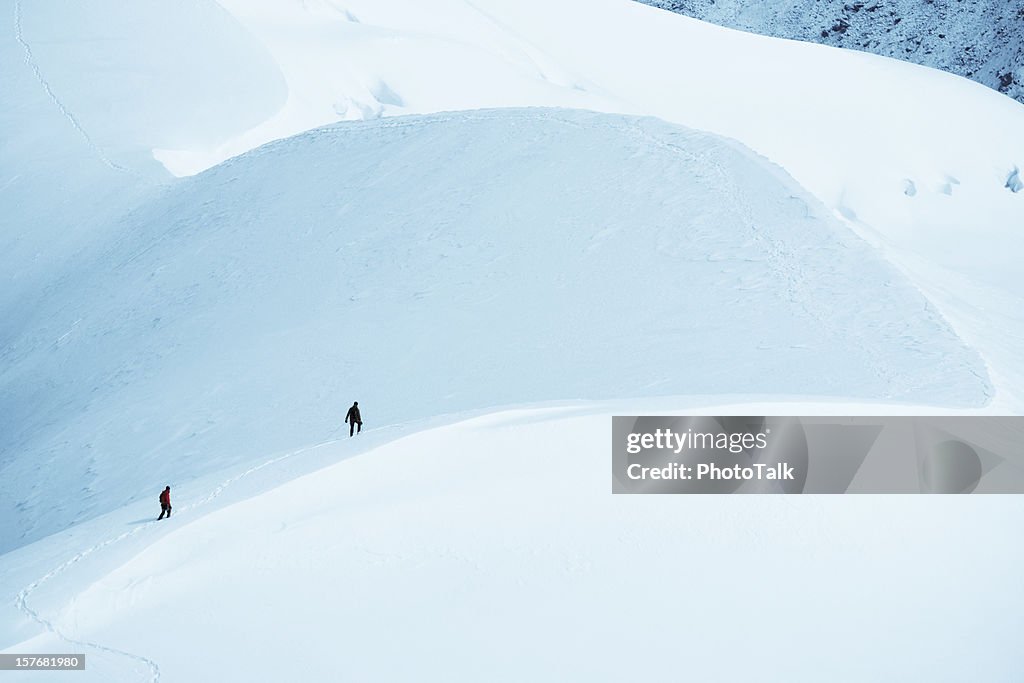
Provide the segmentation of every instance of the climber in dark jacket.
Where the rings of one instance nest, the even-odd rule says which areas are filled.
[[[166,486],[164,490],[160,493],[159,499],[161,507],[161,513],[157,520],[163,519],[165,515],[169,518],[171,514],[170,491],[170,487]]]
[[[357,400],[349,409],[346,415],[345,422],[350,424],[350,438],[355,433],[361,432],[361,428],[362,422]]]

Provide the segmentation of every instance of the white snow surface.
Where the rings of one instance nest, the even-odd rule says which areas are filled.
[[[12,149],[28,138],[27,156],[0,156],[0,184],[27,209],[7,218],[3,238],[18,256],[0,262],[0,273],[22,273],[6,290],[24,294],[36,273],[63,264],[78,243],[73,237],[103,229],[61,215],[92,216],[111,209],[111,183],[97,183],[80,156],[89,151],[108,166],[149,179],[163,178],[152,156],[177,175],[192,174],[267,142],[336,121],[487,107],[555,106],[649,115],[736,139],[779,165],[903,269],[971,344],[979,347],[1000,390],[1002,410],[1020,410],[1024,376],[1016,352],[1024,325],[1024,286],[1017,272],[1024,247],[1024,193],[1012,191],[1015,170],[1024,167],[1024,106],[963,78],[874,55],[740,33],[625,0],[229,0],[196,0],[183,9],[152,0],[128,4],[111,0],[69,10],[60,3],[5,0],[17,30],[4,42],[6,98],[16,104],[4,132]],[[56,178],[65,191],[56,203],[50,192]],[[24,228],[37,215],[50,216],[40,227]]]
[[[369,423],[386,424],[492,406],[570,399],[602,399],[684,394],[826,396],[964,407],[984,405],[993,394],[981,359],[901,274],[776,167],[733,142],[650,119],[560,110],[481,111],[335,125],[269,145],[172,186],[124,216],[113,238],[86,249],[33,307],[0,356],[1,547],[8,549],[104,511],[147,488],[147,483],[203,474],[250,459],[255,453],[288,449],[338,428],[349,398],[364,402]],[[74,480],[76,496],[62,496],[55,487]],[[50,483],[41,475],[54,467],[66,474]]]
[[[305,449],[250,475],[279,481],[274,489],[253,497],[245,475],[218,487],[189,485],[178,495],[183,509],[167,522],[152,522],[152,503],[136,505],[5,557],[0,569],[4,587],[27,585],[49,558],[96,537],[107,545],[87,545],[51,577],[18,597],[51,627],[37,636],[30,621],[8,637],[8,652],[87,651],[87,671],[73,674],[34,674],[24,680],[141,681],[473,681],[674,679],[794,681],[847,680],[1013,681],[1019,671],[1019,637],[1024,609],[1019,573],[1024,551],[1017,539],[1024,502],[1018,497],[798,496],[612,496],[608,463],[608,415],[625,411],[652,413],[693,411],[693,404],[662,402],[564,405],[513,410],[401,432],[381,431]],[[714,414],[815,411],[823,405],[706,405]],[[878,407],[835,404],[826,407],[848,415]],[[306,468],[332,460],[338,463],[280,485]]]
[[[42,2],[21,6],[22,34],[50,87],[108,158],[129,165],[142,150],[153,153],[176,174],[192,174],[263,143],[335,121],[497,106],[562,106],[651,115],[735,138],[778,163],[830,207],[853,214],[879,229],[962,233],[978,226],[992,231],[1022,216],[1024,200],[1006,191],[1005,182],[1015,166],[1024,166],[1024,107],[960,77],[872,55],[732,31],[624,0],[344,0],[230,0],[190,3],[184,14],[153,0],[130,5],[109,0],[70,13],[60,3]],[[919,189],[912,199],[904,193],[907,180]]]
[[[11,27],[0,40],[0,552],[0,646],[5,652],[86,651],[91,661],[81,680],[294,680],[371,680],[611,680],[684,668],[698,678],[813,680],[841,655],[849,678],[1012,679],[1021,620],[1019,502],[1014,499],[611,497],[606,445],[609,415],[682,412],[802,413],[1024,412],[1024,286],[1017,272],[1024,247],[1024,195],[1011,180],[1024,164],[1024,106],[958,77],[877,57],[729,31],[623,0],[426,0],[68,3],[0,0]],[[370,432],[334,442],[345,407],[359,398]],[[166,483],[174,487],[175,521],[150,525],[157,492]],[[245,662],[216,658],[211,643],[237,657],[260,652]]]

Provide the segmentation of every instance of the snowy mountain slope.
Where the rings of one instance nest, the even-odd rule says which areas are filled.
[[[639,111],[590,83],[582,73],[567,71],[525,36],[510,33],[477,4],[455,0],[433,0],[427,3],[394,0],[384,3],[336,3],[329,0],[309,0],[301,3],[258,0],[223,0],[219,3],[262,43],[275,60],[287,84],[288,100],[275,115],[219,145],[194,144],[156,149],[153,155],[177,175],[190,175],[261,144],[329,123],[345,120],[362,120],[404,114],[499,107],[554,106],[629,112]]]
[[[845,207],[883,229],[930,222],[952,211],[945,224],[994,223],[1024,215],[1020,202],[1006,196],[1005,183],[1024,150],[1024,108],[957,78],[871,56],[734,32],[623,1],[562,0],[542,3],[499,0],[414,2],[410,0],[291,3],[223,1],[224,6],[263,43],[282,67],[291,94],[289,105],[271,121],[220,151],[195,145],[158,154],[178,173],[194,172],[244,149],[333,120],[492,106],[553,105],[647,114],[736,138],[780,164],[831,208]],[[912,202],[905,193],[907,179],[919,189]],[[447,58],[453,44],[464,53],[454,60]],[[960,183],[955,192],[944,192],[952,177]],[[582,16],[587,17],[587,31],[577,30]],[[307,40],[293,40],[300,30]]]
[[[634,403],[509,410],[406,436],[245,501],[212,511],[201,504],[172,522],[124,526],[146,512],[134,509],[103,520],[111,536],[135,530],[131,537],[95,552],[90,567],[73,566],[28,599],[67,638],[106,647],[72,646],[48,632],[3,642],[9,651],[85,651],[90,664],[77,680],[172,681],[228,680],[607,680],[671,678],[677,670],[698,680],[1011,680],[1019,669],[1018,644],[1024,598],[1017,573],[1024,554],[1016,539],[1024,506],[1019,497],[815,496],[609,496],[607,415],[623,412],[689,412],[693,406]],[[713,414],[760,414],[767,409],[803,415],[805,406],[715,408]],[[356,440],[324,446],[337,459],[347,458]],[[12,576],[11,554],[0,557],[0,576]],[[858,412],[855,406],[833,406],[840,415]],[[802,656],[779,656],[798,647]]]
[[[22,62],[23,43],[33,55],[33,66],[62,107],[76,116],[97,152],[149,178],[156,172],[145,159],[155,154],[177,173],[192,173],[260,144],[335,120],[480,107],[542,104],[648,114],[732,137],[770,158],[864,235],[892,245],[887,254],[921,285],[940,272],[963,282],[954,289],[930,287],[925,292],[947,316],[986,309],[993,324],[978,339],[981,343],[1019,334],[1024,293],[1015,274],[1024,245],[1016,226],[1024,221],[1024,193],[1015,191],[1024,161],[1024,107],[961,78],[869,55],[730,31],[625,0],[539,2],[424,0],[277,1],[223,2],[223,10],[201,0],[190,11],[211,19],[177,24],[172,47],[149,50],[117,47],[169,41],[161,4],[93,3],[83,20],[51,3],[20,4],[20,43],[9,37],[12,73],[30,86],[35,72]],[[1020,387],[1024,372],[1011,355],[986,354],[993,373]],[[137,116],[133,113],[158,111],[169,98],[178,110],[210,112],[207,116]],[[18,115],[10,131],[49,134],[50,127]],[[142,78],[161,87],[119,96],[118,85]],[[4,184],[34,168],[32,160],[26,168],[13,161],[0,179]],[[32,185],[22,196],[44,204],[51,190]],[[45,143],[36,150],[37,157],[64,156],[63,146]],[[87,41],[75,39],[75,25],[103,27]],[[48,255],[50,242],[41,238],[27,253]],[[85,76],[99,84],[94,93],[76,84]],[[80,214],[91,215],[97,203],[82,202]],[[179,61],[185,77],[167,77]],[[103,72],[84,69],[102,58]],[[70,122],[51,115],[65,134]],[[131,41],[115,29],[130,26]],[[31,97],[45,98],[36,82]],[[131,106],[107,107],[125,99]]]
[[[95,239],[98,228],[92,213],[101,214],[103,204],[119,204],[117,198],[136,182],[101,161],[90,141],[55,101],[34,70],[16,31],[11,30],[0,39],[0,170],[0,314],[5,324],[0,326],[0,340],[22,324],[21,316],[30,310],[25,301],[34,299],[75,250]],[[2,3],[4,18],[14,16],[14,3]]]
[[[62,83],[93,74],[80,68],[84,50],[74,41],[48,42],[48,34],[77,25],[44,3],[23,7],[25,37],[54,90],[79,117],[103,150],[109,137],[141,154],[155,154],[177,173],[193,173],[260,144],[337,120],[497,106],[547,105],[647,114],[735,138],[778,163],[831,208],[848,210],[882,230],[941,228],[963,231],[975,224],[994,226],[1022,218],[1024,202],[1005,187],[1014,168],[1024,166],[1024,107],[957,77],[864,54],[734,32],[624,0],[559,0],[553,2],[422,0],[368,0],[288,2],[223,0],[223,7],[238,22],[230,27],[192,21],[178,33],[205,46],[211,33],[227,35],[219,52],[211,48],[183,62],[184,78],[165,78],[170,66],[154,58],[135,65],[133,52],[97,40],[86,43],[116,65],[128,61],[160,86],[100,120],[88,112],[118,98],[116,80],[96,94]],[[255,124],[234,110],[201,117],[159,117],[146,124],[147,135],[121,135],[141,127],[131,112],[157,110],[171,97],[179,108],[203,111],[214,106],[204,96],[218,87],[224,107],[238,106]],[[132,35],[167,41],[163,18],[155,10],[135,17]],[[252,63],[235,81],[214,78],[205,88],[193,87],[192,67],[199,61],[216,74]],[[96,24],[123,24],[124,7],[115,3],[89,12]],[[197,3],[201,11],[215,15],[210,3]],[[587,17],[587,31],[579,30],[580,17]]]
[[[213,3],[170,3],[157,1],[68,3],[45,0],[0,0],[0,243],[0,315],[6,324],[0,327],[0,346],[21,326],[52,280],[90,243],[110,237],[110,230],[125,209],[151,194],[151,183],[167,181],[168,173],[152,157],[151,148],[217,137],[255,124],[272,114],[285,98],[281,74],[263,50],[231,17]]]
[[[74,40],[75,15],[41,2],[21,6],[23,35],[52,90],[81,121],[99,151],[149,178],[155,170],[141,159],[155,155],[177,174],[193,173],[253,147],[331,121],[493,106],[552,105],[648,114],[737,139],[778,164],[902,268],[946,316],[967,321],[962,334],[978,347],[1023,339],[1024,288],[1016,274],[1024,246],[1018,226],[1024,222],[1024,196],[1018,170],[1024,167],[1024,107],[965,79],[870,55],[730,31],[629,1],[395,0],[222,1],[223,12],[204,0],[191,11],[219,19],[175,24],[174,49],[117,51],[123,40]],[[169,40],[159,3],[128,10],[118,3],[91,6],[85,26],[130,26],[134,41],[162,45]],[[1000,379],[1004,411],[1024,405],[1015,387],[1024,386],[1024,371],[1016,354],[1000,348],[982,351],[992,375]],[[161,87],[132,95],[131,104],[95,117],[88,114],[118,100],[117,84],[135,71]],[[88,89],[62,85],[94,72],[80,69],[102,56],[105,72],[96,101]],[[212,111],[210,116],[135,117],[133,111],[156,112],[169,97],[179,110]],[[178,60],[187,77],[165,77]],[[201,59],[181,54],[193,42]],[[207,69],[210,81],[200,88],[195,82]],[[1,184],[23,171],[14,164]],[[92,215],[92,204],[83,202],[81,214]],[[49,251],[45,240],[32,253]],[[978,326],[971,319],[985,309]]]
[[[741,503],[609,497],[605,454],[608,414],[674,412],[764,393],[767,404],[732,407],[742,413],[899,412],[1024,410],[1024,294],[1019,277],[1023,192],[1019,192],[1024,108],[955,77],[864,55],[739,34],[625,1],[274,0],[62,4],[0,0],[11,30],[0,33],[0,618],[0,646],[7,651],[81,650],[91,657],[85,680],[197,680],[229,662],[206,649],[219,640],[237,657],[275,635],[247,678],[293,673],[292,649],[342,651],[352,677],[389,679],[409,672],[491,679],[495,660],[515,679],[605,677],[669,671],[688,642],[688,670],[719,676],[738,634],[760,672],[797,639],[809,643],[807,659],[782,661],[782,677],[810,679],[836,655],[858,676],[1012,676],[1019,621],[1019,503],[1008,497],[965,501],[761,499]],[[473,112],[347,124],[256,147],[330,121],[536,103],[652,115],[731,136],[784,167],[785,172],[739,144],[656,121],[545,110]],[[620,398],[574,420],[578,407],[506,413],[380,446],[445,413],[566,398]],[[333,444],[345,407],[358,397],[371,432]],[[151,525],[156,489],[175,487],[174,523]],[[299,661],[309,678],[331,678],[336,669],[315,655]],[[644,650],[647,673],[621,654],[624,643]],[[781,395],[807,396],[814,406],[778,402]],[[473,647],[443,661],[455,640]],[[316,470],[370,448],[365,458]],[[509,633],[526,643],[509,657]]]
[[[964,345],[920,293],[776,167],[732,142],[653,120],[557,110],[494,110],[333,126],[281,141],[173,185],[125,216],[111,238],[80,254],[0,352],[0,496],[5,550],[42,537],[148,491],[154,481],[179,481],[302,444],[337,428],[350,400],[361,400],[368,424],[382,424],[495,405],[562,399],[697,394],[821,395],[960,406],[981,406],[993,396],[980,356]],[[60,480],[39,479],[48,469],[64,472]],[[60,489],[74,481],[74,496]]]
[[[153,161],[149,150],[188,142],[209,144],[240,129],[255,126],[282,107],[288,94],[280,69],[267,50],[215,2],[170,3],[159,0],[98,0],[70,5],[54,0],[6,0],[5,4],[15,20],[16,39],[40,79],[90,142],[108,163],[142,173]],[[23,89],[4,96],[16,102],[24,93]]]
[[[1016,179],[1024,163],[1024,106],[957,77],[872,56],[726,30],[630,2],[478,0],[472,3],[350,0],[344,3],[224,3],[225,7],[261,40],[279,63],[299,61],[316,77],[288,80],[293,101],[322,102],[325,82],[334,83],[331,63],[358,70],[360,82],[384,82],[403,107],[376,107],[357,90],[343,90],[353,101],[368,102],[370,115],[465,108],[493,86],[483,87],[469,65],[490,64],[496,55],[541,86],[543,97],[517,80],[499,89],[502,103],[552,104],[552,85],[560,86],[568,99],[561,104],[612,111],[645,113],[737,139],[780,165],[909,275],[948,318],[962,321],[962,334],[985,355],[988,370],[1000,381],[1000,410],[1019,411],[1023,405],[1024,367],[1013,349],[1024,341],[1024,289],[1016,272],[1024,251],[1024,235],[1014,227],[1024,223],[1024,196]],[[313,13],[320,27],[344,25],[347,38],[294,40],[281,28],[307,19]],[[462,59],[456,69],[439,60],[452,40],[488,55]],[[183,151],[174,159],[196,169],[222,156],[200,149]],[[383,41],[386,48],[368,49],[365,42]],[[494,84],[504,80],[491,68]],[[580,30],[580,17],[587,17],[586,30]]]
[[[954,73],[974,80],[1024,103],[1024,8],[1018,0],[927,0],[877,0],[870,2],[791,0],[763,3],[744,0],[639,0],[647,4],[734,29],[864,51]]]

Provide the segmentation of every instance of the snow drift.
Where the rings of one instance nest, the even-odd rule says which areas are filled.
[[[607,458],[609,413],[693,411],[693,405],[634,402],[511,410],[405,435],[347,460],[373,433],[296,455],[337,463],[303,478],[278,470],[278,486],[262,495],[218,507],[181,495],[187,509],[171,522],[152,522],[152,500],[11,554],[0,561],[0,585],[22,586],[35,576],[21,567],[45,560],[47,552],[123,535],[32,592],[28,600],[64,638],[29,627],[8,642],[20,652],[86,651],[87,670],[73,675],[80,681],[456,681],[789,680],[1013,680],[1019,669],[1019,640],[1024,594],[1019,588],[1024,546],[1017,542],[1024,503],[1020,496],[612,496]],[[716,406],[712,414],[762,414],[766,406]],[[833,409],[849,415],[858,409],[844,404]]]
[[[298,445],[336,429],[350,400],[358,399],[371,426],[502,404],[564,399],[707,394],[819,395],[967,406],[984,404],[991,392],[982,364],[916,290],[778,168],[728,140],[648,119],[552,110],[497,110],[333,126],[269,145],[172,186],[125,216],[113,235],[81,253],[0,352],[0,494],[4,549],[44,536],[148,489]],[[59,490],[74,481],[75,496]]]
[[[166,168],[180,175],[193,174],[267,142],[337,121],[488,107],[555,106],[649,115],[734,138],[775,162],[902,269],[982,355],[998,389],[994,405],[1005,411],[1021,411],[1024,372],[1015,349],[1024,337],[1024,289],[1016,273],[1024,250],[1024,193],[1011,191],[1013,170],[1024,166],[1024,106],[979,85],[938,71],[865,54],[731,31],[625,0],[473,0],[308,0],[304,2],[199,0],[169,14],[167,4],[154,0],[127,4],[110,0],[71,10],[60,3],[1,1],[17,25],[0,47],[5,83],[1,120],[0,190],[15,206],[0,219],[0,311],[20,321],[26,307],[91,235],[110,234],[111,217],[136,198],[138,184],[165,180]]]
[[[425,659],[473,637],[474,654],[442,668],[479,679],[496,660],[515,678],[624,676],[621,644],[678,652],[676,634],[716,656],[687,670],[716,676],[738,630],[756,665],[803,636],[818,660],[785,661],[787,678],[815,678],[840,643],[860,642],[850,675],[1007,674],[1020,625],[1012,621],[1020,505],[1010,499],[930,502],[792,499],[714,502],[610,497],[598,435],[609,412],[696,410],[728,392],[769,401],[732,410],[806,412],[778,399],[796,395],[845,415],[851,404],[827,399],[862,397],[861,411],[1020,410],[1022,192],[1012,191],[1024,141],[1024,107],[961,79],[864,55],[739,34],[621,0],[198,1],[67,4],[0,0],[11,27],[0,39],[0,316],[0,552],[0,645],[38,652],[77,645],[89,653],[92,680],[193,680],[229,661],[183,654],[220,639],[234,656],[268,633],[304,648],[344,645],[346,673],[367,679],[443,670]],[[619,398],[577,421],[554,409],[500,415],[400,441],[290,485],[289,480],[416,430],[421,418],[503,404],[583,398]],[[456,113],[398,119],[394,115],[531,104],[652,115],[738,139],[739,143],[650,119],[542,109]],[[370,432],[333,443],[344,409],[358,397]],[[149,525],[163,484],[175,491],[175,522]],[[292,652],[279,649],[248,676],[291,674]],[[332,662],[315,656],[301,662],[308,678],[331,676]],[[657,591],[681,577],[697,582],[700,596]],[[478,622],[474,607],[487,599],[497,621]],[[898,635],[873,639],[880,613]],[[954,604],[921,610],[935,594],[953,595]],[[146,633],[156,614],[180,628]],[[641,573],[653,581],[609,597]],[[649,657],[652,674],[678,662]],[[218,515],[217,508],[275,489]],[[534,465],[558,468],[538,482]],[[794,576],[794,555],[812,572]],[[606,599],[616,619],[596,613]]]
[[[963,235],[979,225],[989,229],[1024,220],[1024,200],[1003,188],[1008,174],[1024,164],[1024,106],[963,78],[872,55],[731,31],[625,0],[474,0],[365,0],[285,2],[274,0],[201,0],[172,18],[163,4],[150,0],[129,5],[108,0],[77,11],[49,1],[20,5],[20,34],[39,76],[104,156],[137,172],[153,154],[178,175],[195,173],[264,143],[335,121],[485,107],[555,106],[649,115],[735,138],[779,164],[830,208],[844,211],[884,232]],[[37,122],[18,119],[16,129],[37,130]],[[918,189],[911,199],[905,192],[908,180]],[[161,87],[132,87],[139,83],[161,83]]]

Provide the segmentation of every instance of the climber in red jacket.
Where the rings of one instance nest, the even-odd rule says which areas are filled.
[[[161,513],[157,520],[163,519],[165,515],[169,518],[171,514],[170,487],[166,486],[164,490],[160,493],[159,499],[161,507]]]

